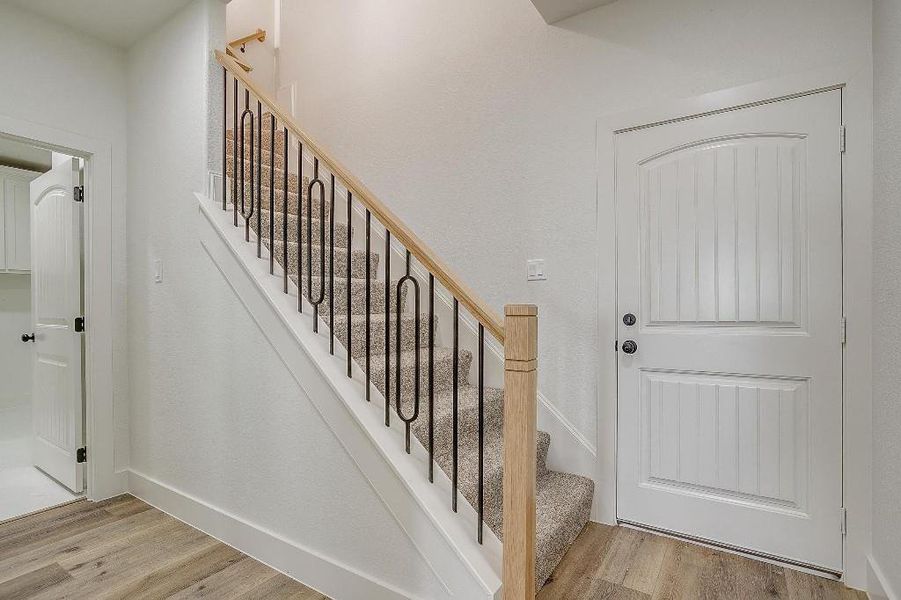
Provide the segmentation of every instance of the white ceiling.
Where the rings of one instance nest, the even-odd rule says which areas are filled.
[[[553,23],[594,8],[614,2],[616,0],[531,0],[547,23]]]
[[[118,47],[127,48],[166,20],[191,0],[4,0],[10,4],[16,5]]]

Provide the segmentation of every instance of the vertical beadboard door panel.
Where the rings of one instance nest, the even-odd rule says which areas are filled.
[[[619,352],[617,513],[620,519],[839,572],[842,568],[841,508],[842,310],[840,91],[836,90],[621,133],[616,136],[617,288],[619,313],[637,315],[636,325],[619,324],[619,344],[631,339],[638,345],[635,354]]]
[[[78,181],[77,165],[70,159],[34,180],[30,188],[32,272],[32,309],[35,339],[33,446],[33,459],[36,466],[77,494],[83,490],[83,463],[77,463],[77,451],[83,443],[82,334],[75,331],[75,319],[81,315],[82,272],[81,265],[81,204],[74,202],[73,191]]]

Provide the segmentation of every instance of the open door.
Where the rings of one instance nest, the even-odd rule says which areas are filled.
[[[84,487],[83,464],[78,462],[78,449],[82,447],[84,434],[83,419],[82,337],[75,320],[82,317],[82,277],[81,258],[82,236],[82,204],[75,201],[74,191],[79,182],[78,165],[74,159],[69,159],[32,181],[30,197],[32,269],[32,309],[34,329],[35,355],[33,378],[34,431],[33,450],[34,465],[74,492],[81,493]]]

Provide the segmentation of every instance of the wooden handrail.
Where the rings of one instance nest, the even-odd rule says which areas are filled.
[[[505,351],[503,449],[503,592],[505,600],[533,600],[535,596],[536,509],[537,379],[538,309],[533,305],[506,305],[505,310]]]
[[[222,51],[216,50],[215,56],[219,64],[243,82],[244,86],[282,122],[335,176],[343,181],[347,188],[436,279],[501,343],[505,342],[504,324],[490,307],[475,295],[427,245],[381,201],[355,177],[308,135],[304,132],[296,121],[278,105],[276,101],[253,81],[234,60]]]
[[[239,66],[246,72],[251,72],[254,68],[246,62],[239,58],[235,53],[231,46],[226,47],[226,52],[235,62]]]
[[[258,28],[256,32],[232,41],[227,44],[230,47],[234,48],[245,45],[248,42],[253,41],[264,42],[266,38],[266,31]]]

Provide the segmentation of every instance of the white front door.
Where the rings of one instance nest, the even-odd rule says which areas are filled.
[[[34,406],[34,437],[33,460],[37,467],[76,493],[83,491],[83,465],[77,462],[76,453],[83,443],[82,333],[76,332],[75,320],[82,315],[81,221],[82,215],[81,204],[74,201],[74,189],[79,180],[77,164],[70,159],[31,182],[32,313],[34,322],[35,354],[33,400]]]
[[[616,134],[618,361],[618,438],[617,511],[618,519],[838,572],[842,570],[842,360],[841,91],[835,90]]]

